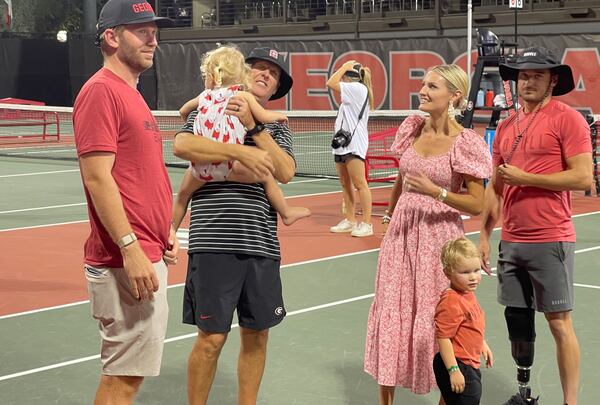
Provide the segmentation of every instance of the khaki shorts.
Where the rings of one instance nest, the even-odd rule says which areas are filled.
[[[98,321],[102,343],[101,352],[102,374],[121,376],[155,376],[159,375],[168,317],[168,304],[166,295],[167,279],[167,267],[163,261],[154,264],[159,282],[159,290],[154,293],[154,300],[140,302],[131,294],[129,280],[123,268],[101,268],[85,265],[85,274],[88,285],[92,316]]]

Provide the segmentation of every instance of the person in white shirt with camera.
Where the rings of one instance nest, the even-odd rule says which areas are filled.
[[[368,147],[368,126],[369,112],[374,103],[370,69],[362,66],[353,59],[343,64],[328,80],[327,85],[331,90],[340,93],[341,101],[337,118],[335,124],[332,146],[336,169],[342,186],[345,210],[345,218],[336,225],[331,227],[330,231],[334,233],[349,233],[356,237],[373,236],[373,229],[371,221],[371,214],[372,196],[365,177],[365,159]],[[354,187],[358,191],[363,213],[363,217],[360,223],[356,219],[354,195]]]

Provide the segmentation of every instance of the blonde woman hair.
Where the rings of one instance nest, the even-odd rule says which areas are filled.
[[[443,245],[441,255],[441,260],[443,268],[445,274],[449,275],[453,273],[460,261],[464,259],[479,258],[481,257],[479,251],[472,241],[463,237],[456,239],[450,240]]]
[[[236,46],[225,45],[208,52],[203,55],[200,70],[204,79],[210,76],[214,82],[216,87],[229,86],[229,85],[240,84],[244,85],[244,90],[249,91],[251,86],[250,75],[250,69],[249,65],[245,63],[245,59],[243,55]]]
[[[374,109],[374,99],[372,87],[372,77],[370,68],[362,66],[360,70],[359,74],[362,79],[362,82],[367,88],[368,91],[369,105],[371,109]],[[346,76],[350,81],[359,82],[361,79],[356,77]]]
[[[462,110],[466,109],[469,86],[469,81],[466,73],[460,66],[453,64],[447,65],[439,65],[432,68],[429,70],[436,73],[445,79],[448,87],[449,91],[453,93],[457,91],[457,90],[461,92],[461,97],[453,103],[454,107]]]

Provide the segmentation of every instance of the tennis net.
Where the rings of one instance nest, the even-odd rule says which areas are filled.
[[[30,106],[7,104],[0,104],[0,156],[17,158],[36,159],[76,160],[72,120],[72,108],[63,107]],[[294,149],[297,162],[297,174],[303,176],[328,177],[337,177],[330,146],[336,115],[336,111],[289,111],[288,115],[290,128],[294,134]],[[371,140],[369,154],[376,156],[384,156],[389,153],[389,147],[394,136],[393,129],[398,127],[404,118],[416,111],[372,111],[368,124]],[[187,166],[187,162],[180,159],[173,155],[173,140],[183,123],[177,111],[153,111],[161,132],[165,163],[169,166]]]

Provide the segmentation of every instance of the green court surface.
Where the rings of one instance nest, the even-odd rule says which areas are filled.
[[[355,252],[339,256],[324,256],[310,262],[286,264],[282,271],[287,318],[270,332],[267,363],[258,403],[262,405],[357,405],[377,403],[377,384],[363,370],[364,343],[367,315],[372,299],[377,256],[377,250],[362,248],[358,242]],[[86,301],[71,306],[0,316],[0,405],[58,404],[91,404],[100,372],[98,331]],[[9,236],[18,229],[84,221],[88,218],[77,163],[4,158],[0,159],[0,238]],[[600,275],[598,271],[600,260],[600,197],[594,212],[574,218],[578,235],[575,278],[577,284],[574,322],[581,346],[581,379],[579,404],[590,405],[599,403],[600,389],[598,382],[600,320]],[[195,328],[181,323],[182,285],[171,285],[169,289],[170,316],[161,376],[147,379],[136,402],[140,404],[186,404],[186,361],[196,333]],[[483,405],[500,405],[516,391],[515,368],[512,360],[501,306],[496,303],[496,278],[485,276],[477,294],[486,313],[487,339],[496,357],[493,369],[483,369]],[[561,404],[562,397],[552,338],[543,317],[538,315],[536,357],[532,375],[532,386],[542,405]],[[238,328],[234,327],[222,353],[209,404],[223,405],[236,403],[236,362],[239,346]],[[286,196],[299,196],[339,191],[337,180],[296,178],[282,187]],[[418,396],[397,388],[395,403],[414,405],[437,404],[439,394],[436,390],[426,396]],[[27,288],[26,285],[11,285],[4,281],[9,272],[28,272],[24,269],[0,267],[0,304],[11,304],[3,302],[3,293]],[[183,173],[182,169],[169,168],[175,191]],[[44,240],[32,240],[25,253],[36,256],[36,246],[44,244]],[[61,280],[56,280],[56,293],[61,294]],[[495,232],[492,246],[497,246],[499,232]],[[53,258],[39,257],[40,265]],[[56,238],[60,238],[61,227],[56,227]],[[478,233],[472,232],[470,236],[477,241]],[[16,252],[1,252],[9,257]],[[338,241],[332,236],[332,246]]]

